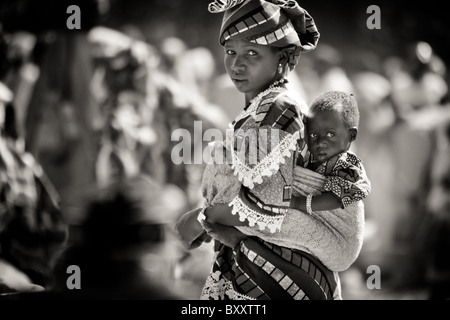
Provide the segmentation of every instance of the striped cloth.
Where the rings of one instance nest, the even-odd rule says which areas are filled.
[[[213,277],[208,278],[202,292],[201,299],[234,300],[245,300],[249,299],[264,300],[333,300],[338,286],[333,273],[314,257],[304,252],[275,245],[258,239],[254,237],[249,237],[239,245],[238,251],[233,253],[231,249],[216,242],[217,257],[212,272]]]

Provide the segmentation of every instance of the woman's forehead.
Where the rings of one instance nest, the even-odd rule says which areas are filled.
[[[251,42],[247,40],[237,39],[230,39],[226,41],[224,45],[226,47],[235,47],[250,48],[254,48],[270,50],[270,46],[257,44],[258,43]]]

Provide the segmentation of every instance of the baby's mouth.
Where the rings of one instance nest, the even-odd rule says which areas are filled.
[[[327,153],[323,151],[319,151],[321,152],[316,153],[316,157],[314,157],[318,160],[322,160],[326,158],[327,157]]]

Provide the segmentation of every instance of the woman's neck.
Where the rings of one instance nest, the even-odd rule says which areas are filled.
[[[274,81],[274,82],[267,86],[262,88],[262,89],[258,92],[249,93],[245,94],[245,102],[246,106],[250,105],[253,100],[254,100],[260,95],[271,90],[276,87],[286,88],[286,84],[288,83],[288,79],[283,78],[282,79]]]

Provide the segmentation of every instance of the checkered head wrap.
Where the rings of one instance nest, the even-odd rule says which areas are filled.
[[[215,0],[208,5],[209,12],[214,13],[224,13],[220,34],[219,42],[223,46],[226,40],[231,38],[236,39],[245,40],[263,45],[268,45],[282,48],[291,46],[295,46],[293,59],[296,60],[301,52],[309,52],[316,48],[320,35],[313,19],[306,10],[300,7],[296,1],[291,0]]]

